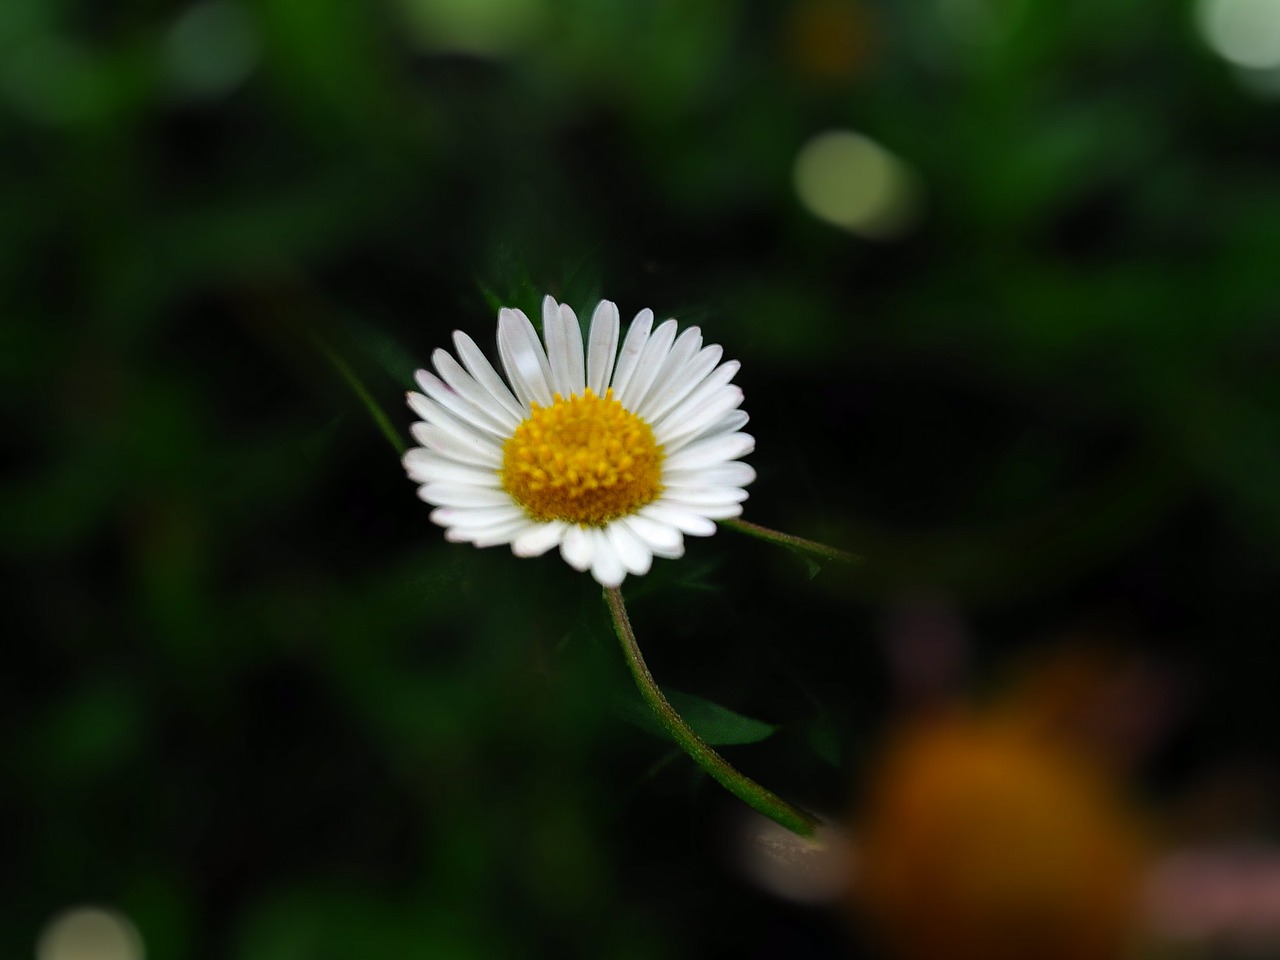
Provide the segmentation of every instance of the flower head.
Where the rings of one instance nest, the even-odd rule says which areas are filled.
[[[742,390],[730,382],[740,366],[735,360],[721,363],[722,347],[704,344],[697,326],[678,334],[674,319],[654,326],[652,310],[641,310],[622,339],[618,307],[603,299],[594,311],[585,345],[574,310],[547,296],[542,303],[545,346],[523,311],[505,308],[499,312],[497,343],[505,381],[466,333],[453,333],[457,357],[439,348],[431,357],[436,374],[420,369],[415,377],[423,393],[409,392],[408,405],[422,420],[411,427],[419,446],[408,451],[402,461],[422,500],[436,507],[430,519],[446,528],[446,539],[486,546],[509,543],[517,556],[537,556],[558,545],[565,561],[609,587],[618,586],[627,574],[647,573],[654,556],[673,558],[683,554],[683,535],[711,535],[717,520],[738,515],[755,471],[737,459],[754,449],[754,438],[740,431],[749,418],[740,409]]]

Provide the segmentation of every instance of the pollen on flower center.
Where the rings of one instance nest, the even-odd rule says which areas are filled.
[[[647,422],[625,408],[607,390],[603,398],[589,389],[567,399],[556,393],[553,404],[543,407],[533,403],[532,413],[516,429],[503,448],[502,486],[531,518],[540,521],[562,520],[581,524],[602,525],[633,512],[657,498],[661,491],[661,468],[664,454]]]

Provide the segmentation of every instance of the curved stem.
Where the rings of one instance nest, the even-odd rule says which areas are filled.
[[[798,835],[807,838],[813,837],[821,822],[816,818],[798,809],[738,771],[691,729],[675,710],[657,685],[644,660],[628,617],[619,588],[606,588],[605,596],[626,660],[641,694],[674,740],[701,768],[737,797],[763,815]]]
[[[719,521],[722,525],[742,533],[798,551],[831,560],[849,563],[857,563],[863,561],[860,556],[819,542],[798,537],[778,531],[750,522],[734,518]]]

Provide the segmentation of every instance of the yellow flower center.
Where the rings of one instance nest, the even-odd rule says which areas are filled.
[[[503,447],[502,486],[531,518],[540,521],[559,520],[597,526],[626,515],[653,501],[661,491],[661,468],[664,456],[648,423],[622,406],[608,390],[602,398],[589,389],[566,399],[557,393],[551,406],[532,405],[532,413],[518,427]]]

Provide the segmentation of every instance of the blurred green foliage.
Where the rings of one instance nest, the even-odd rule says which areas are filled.
[[[790,799],[839,815],[896,694],[877,645],[887,613],[923,594],[958,604],[979,640],[974,680],[984,684],[1013,649],[1049,632],[1093,630],[1185,664],[1201,699],[1189,730],[1149,776],[1154,798],[1218,758],[1276,751],[1270,644],[1280,515],[1280,123],[1280,102],[1250,94],[1199,41],[1189,7],[1125,0],[872,3],[861,0],[606,0],[201,0],[6,0],[0,7],[0,397],[11,462],[0,491],[10,628],[4,698],[0,953],[27,956],[44,921],[71,902],[107,902],[134,918],[155,958],[837,956],[848,946],[830,917],[773,902],[734,875],[715,839],[731,802],[696,775],[614,707],[633,696],[595,589],[559,563],[446,545],[351,385],[361,382],[404,436],[409,375],[458,327],[487,343],[498,303],[530,308],[548,291],[586,312],[600,296],[695,323],[739,359],[758,446],[750,518],[865,554],[863,567],[809,569],[788,554],[725,531],[627,588],[641,641],[660,680],[727,708],[731,759]],[[860,130],[912,165],[925,193],[921,220],[902,238],[872,243],[818,222],[794,198],[790,168],[803,142],[829,127]]]

